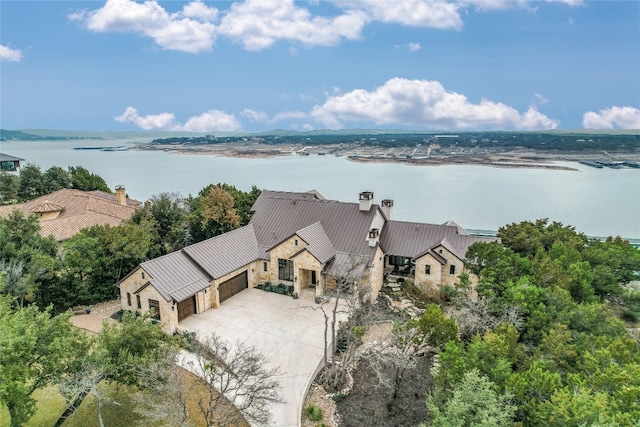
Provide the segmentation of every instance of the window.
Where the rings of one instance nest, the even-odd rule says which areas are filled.
[[[400,256],[395,256],[391,255],[393,256],[389,256],[389,265],[402,266],[403,266],[409,263],[409,258],[407,258]]]
[[[298,241],[299,240],[295,239],[295,246],[298,246]]]
[[[426,265],[425,268],[425,273],[426,275],[430,275],[431,271],[431,267],[430,265]]]
[[[290,281],[294,281],[293,268],[293,261],[284,259],[278,259],[278,276],[279,280]]]
[[[127,302],[128,306],[131,306],[132,305],[131,300],[131,294],[127,292]]]
[[[159,301],[150,299],[148,301],[149,305],[149,309],[153,312],[153,319],[160,320],[160,310]]]
[[[142,279],[145,279],[145,274],[143,271],[141,274]]]
[[[266,272],[268,271],[268,267],[267,262],[263,262],[263,271]]]
[[[455,265],[451,265],[449,270],[449,274],[452,275],[456,274],[455,273],[455,269],[456,271]]]
[[[140,295],[136,295],[137,307],[139,309],[141,309],[141,302]]]

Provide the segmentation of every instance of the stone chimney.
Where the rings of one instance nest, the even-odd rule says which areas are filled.
[[[393,204],[394,204],[393,200],[389,199],[383,199],[381,203],[381,208],[383,213],[387,219],[388,220],[392,220],[393,218]]]
[[[379,240],[379,229],[375,228],[371,228],[373,229],[369,230],[368,237],[368,242],[370,247],[375,247]]]
[[[127,205],[126,190],[124,185],[117,185],[116,188],[116,202],[121,205],[125,206]]]
[[[369,211],[373,203],[373,199],[374,193],[372,192],[361,192],[359,195],[359,210],[365,212]]]

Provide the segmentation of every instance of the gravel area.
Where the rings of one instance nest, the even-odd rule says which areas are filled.
[[[318,422],[314,422],[307,419],[303,413],[302,420],[302,427],[316,427],[322,423],[327,427],[337,427],[340,425],[339,418],[337,414],[336,404],[331,397],[320,385],[313,383],[307,395],[304,405],[305,408],[308,405],[312,404],[321,409],[323,416],[322,420]]]
[[[101,331],[104,321],[111,323],[115,323],[117,322],[109,317],[120,309],[120,300],[113,300],[89,306],[90,312],[89,314],[81,314],[72,316],[70,320],[73,325],[91,332],[97,333]]]

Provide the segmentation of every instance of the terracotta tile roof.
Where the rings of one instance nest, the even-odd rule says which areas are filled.
[[[82,229],[95,225],[118,225],[123,221],[130,218],[135,211],[135,207],[141,203],[136,201],[124,206],[115,202],[115,197],[111,200],[91,193],[73,189],[62,189],[22,204],[0,206],[0,216],[6,217],[15,209],[19,209],[24,214],[52,212],[54,207],[60,207],[60,214],[54,219],[40,221],[42,235],[47,236],[51,235],[58,241],[69,239]]]

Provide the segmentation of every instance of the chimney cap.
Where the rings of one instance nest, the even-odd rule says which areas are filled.
[[[363,191],[365,192],[361,192],[359,195],[360,200],[372,200],[374,195],[374,193],[369,191]]]
[[[391,199],[384,199],[383,201],[382,199],[381,205],[384,207],[392,207],[394,205],[394,201]]]
[[[117,190],[115,191],[120,190],[125,190],[125,185],[116,185],[115,189]]]

